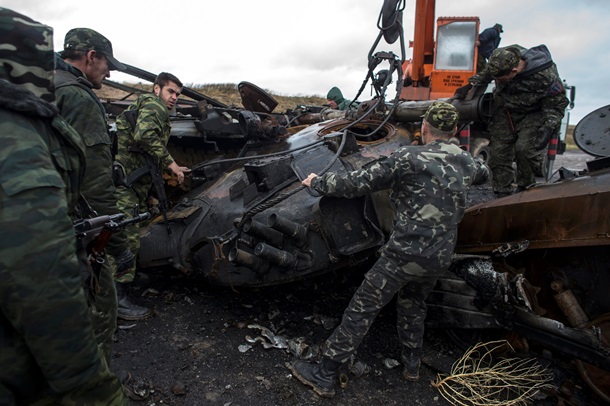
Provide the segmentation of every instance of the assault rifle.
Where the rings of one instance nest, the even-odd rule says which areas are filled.
[[[112,215],[104,215],[92,218],[79,219],[73,222],[74,227],[77,239],[77,251],[86,250],[88,260],[91,266],[91,271],[86,271],[81,269],[84,287],[90,290],[94,295],[99,292],[99,287],[98,283],[102,266],[105,261],[105,248],[113,232],[118,231],[129,225],[151,218],[149,212],[134,214],[134,218],[124,219],[125,215],[121,213]],[[126,250],[127,253],[133,258],[131,251]]]
[[[124,219],[125,215],[120,213],[112,215],[104,215],[92,218],[79,219],[73,222],[74,227],[77,239],[77,249],[84,249],[91,250],[94,255],[103,255],[105,247],[112,233],[120,230],[128,225],[137,223],[148,219],[152,216],[146,211],[145,213],[135,214],[133,218],[128,219]]]

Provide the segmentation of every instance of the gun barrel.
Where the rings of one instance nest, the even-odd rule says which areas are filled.
[[[93,230],[100,229],[110,222],[115,222],[119,221],[123,219],[125,215],[121,213],[117,213],[119,214],[96,216],[98,217],[81,219],[74,221],[73,225],[77,233],[81,233]]]
[[[448,102],[455,106],[459,113],[461,122],[468,122],[472,121],[479,122],[488,122],[491,117],[493,108],[493,95],[490,93],[484,93],[470,100],[444,99]],[[428,100],[424,101],[403,101],[398,103],[394,112],[394,118],[399,121],[404,122],[421,122],[423,116],[430,105],[434,103],[434,100]]]

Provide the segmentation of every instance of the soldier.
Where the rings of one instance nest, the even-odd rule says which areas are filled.
[[[566,107],[569,103],[556,67],[546,46],[540,45],[527,50],[518,44],[504,48],[499,48],[493,52],[486,69],[469,79],[471,85],[486,85],[494,79],[496,84],[494,92],[494,112],[488,128],[491,135],[489,165],[493,174],[493,190],[499,197],[508,195],[514,192],[512,183],[516,180],[518,193],[535,182],[535,175],[541,166],[542,155],[540,151],[545,149],[552,135],[559,130]],[[455,93],[459,99],[464,93],[463,89]],[[516,161],[516,178],[512,165]]]
[[[120,382],[110,371],[96,343],[81,282],[72,220],[79,194],[79,183],[84,173],[85,155],[80,137],[59,115],[54,100],[53,76],[54,62],[52,29],[11,10],[0,7],[0,135],[2,142],[0,153],[0,230],[0,342],[0,404],[109,405],[127,405]]]
[[[154,178],[151,174],[158,173],[160,169],[167,168],[178,178],[179,185],[183,183],[185,175],[190,169],[178,165],[171,156],[166,147],[170,136],[169,110],[174,109],[183,86],[179,79],[168,73],[163,72],[157,76],[153,88],[153,94],[141,94],[132,105],[117,118],[118,153],[115,161],[121,174],[115,178],[118,205],[121,212],[128,214],[132,212],[134,205],[145,207],[152,187],[154,186],[162,205],[164,198],[163,184],[159,182],[153,185]],[[118,317],[129,320],[137,320],[147,316],[150,310],[132,303],[127,298],[127,286],[135,279],[135,263],[115,276],[119,302]],[[140,235],[137,226],[125,230],[131,250],[137,258],[140,246]]]
[[[482,31],[478,38],[477,48],[478,52],[477,72],[482,71],[494,50],[497,49],[501,41],[500,33],[503,33],[503,28],[501,24],[496,23],[493,27],[488,28]]]
[[[338,110],[348,110],[352,100],[345,99],[341,91],[338,87],[332,87],[328,92],[327,97],[327,101],[330,108]]]
[[[393,230],[386,245],[381,248],[379,259],[368,273],[344,313],[342,322],[325,342],[321,364],[314,364],[295,360],[291,368],[294,375],[321,396],[334,397],[339,367],[355,352],[380,310],[397,294],[398,332],[402,347],[403,377],[414,382],[419,379],[420,354],[422,347],[426,306],[424,301],[434,286],[439,275],[449,267],[456,240],[457,226],[464,213],[467,190],[475,178],[481,175],[480,168],[470,155],[449,141],[457,129],[458,113],[454,106],[445,102],[434,102],[424,116],[421,130],[424,146],[406,146],[366,168],[342,174],[328,173],[321,176],[310,174],[302,183],[324,195],[350,198],[390,188],[396,212]]]
[[[57,57],[55,78],[56,102],[62,116],[81,136],[85,145],[87,166],[80,192],[97,215],[110,215],[118,213],[112,175],[112,160],[111,140],[108,130],[104,108],[92,89],[102,88],[102,81],[110,75],[109,70],[125,70],[124,66],[114,58],[111,42],[96,31],[85,28],[74,28],[66,34],[61,58]],[[101,265],[98,285],[95,293],[88,286],[86,289],[91,310],[90,314],[98,342],[102,347],[108,363],[110,363],[113,345],[113,335],[116,328],[117,306],[116,292],[113,276],[115,272],[106,262]],[[129,249],[124,234],[114,233],[108,245],[108,253],[116,257],[121,269],[128,268],[134,262],[134,257]]]

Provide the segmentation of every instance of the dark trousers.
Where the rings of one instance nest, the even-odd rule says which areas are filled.
[[[338,362],[345,362],[357,349],[381,309],[397,294],[397,326],[399,338],[402,345],[408,349],[418,349],[422,347],[424,328],[424,323],[427,309],[425,300],[434,286],[441,270],[437,269],[425,269],[420,265],[414,262],[408,262],[403,264],[381,257],[367,273],[363,282],[353,296],[343,315],[342,321],[325,343],[323,352],[324,356]]]

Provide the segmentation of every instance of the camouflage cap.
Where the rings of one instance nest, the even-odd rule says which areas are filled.
[[[492,77],[501,77],[511,72],[511,70],[517,67],[521,58],[521,54],[518,48],[512,47],[508,47],[504,48],[499,48],[495,50],[489,58],[488,69]]]
[[[54,73],[53,29],[12,10],[0,7],[0,78],[26,89],[47,101],[51,102],[55,99],[53,79]]]
[[[123,71],[127,69],[124,65],[114,58],[111,42],[105,37],[96,31],[86,28],[73,28],[66,34],[64,42],[64,50],[69,50],[85,51],[94,50],[105,55],[109,63],[109,69]]]
[[[501,24],[497,23],[492,27],[497,30],[501,33],[503,33],[503,26]]]
[[[423,118],[432,126],[442,131],[451,131],[456,127],[459,120],[459,114],[455,106],[447,102],[441,101],[435,101],[427,110]]]

